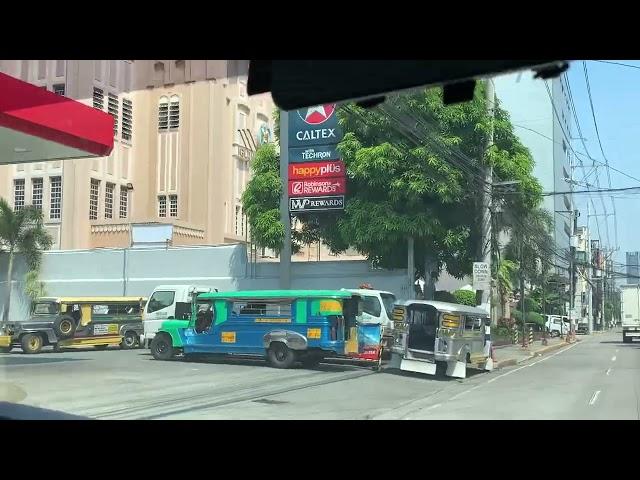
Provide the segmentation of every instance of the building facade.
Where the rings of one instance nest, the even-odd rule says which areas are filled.
[[[32,203],[43,210],[46,227],[54,239],[54,249],[75,249],[130,246],[136,236],[152,243],[160,238],[173,245],[220,244],[246,241],[248,234],[240,200],[249,178],[251,160],[258,145],[273,140],[273,103],[269,95],[248,97],[246,87],[249,61],[201,60],[94,60],[0,60],[0,71],[107,112],[114,116],[114,149],[109,157],[0,166],[0,195],[10,200],[15,209]]]
[[[535,162],[533,173],[540,183],[544,192],[567,192],[572,190],[572,168],[573,162],[570,141],[572,137],[573,125],[571,109],[567,86],[563,76],[549,80],[536,79],[532,71],[525,71],[494,78],[496,95],[500,106],[508,112],[516,134],[520,140],[529,150]],[[572,211],[576,209],[571,194],[544,196],[542,207],[553,215],[554,224],[553,233],[556,264],[568,266],[572,220]]]

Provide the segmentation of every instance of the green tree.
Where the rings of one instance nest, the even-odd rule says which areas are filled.
[[[3,324],[8,321],[11,298],[11,285],[13,277],[13,267],[16,254],[21,254],[24,258],[30,271],[38,271],[41,261],[42,251],[51,248],[52,238],[44,228],[42,212],[34,206],[25,206],[16,213],[4,198],[0,198],[0,247],[8,255],[7,280],[7,287],[2,320]]]
[[[338,214],[301,214],[296,217],[302,229],[292,234],[293,247],[310,241],[322,241],[336,254],[352,247],[381,267],[403,267],[406,261],[407,238],[415,239],[415,254],[427,279],[444,264],[450,273],[459,278],[470,272],[478,250],[479,226],[478,192],[484,186],[480,168],[484,160],[492,164],[496,180],[519,180],[520,194],[505,200],[505,204],[524,210],[533,208],[539,200],[541,188],[531,174],[533,163],[530,155],[514,135],[507,113],[497,107],[494,125],[494,146],[485,155],[484,148],[491,123],[486,114],[484,84],[479,83],[473,101],[457,105],[443,106],[442,90],[438,88],[390,96],[384,106],[366,109],[350,104],[336,111],[345,136],[338,147],[347,166],[347,193],[345,211]],[[257,160],[252,168],[253,175],[242,201],[252,229],[252,239],[258,244],[277,249],[281,246],[284,232],[277,213],[280,188],[275,185],[280,166],[274,147],[261,147],[274,149],[267,154],[258,151],[255,157],[268,163],[268,168]]]

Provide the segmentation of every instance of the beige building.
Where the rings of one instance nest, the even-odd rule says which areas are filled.
[[[0,71],[108,112],[114,116],[114,148],[110,157],[33,163],[0,166],[0,195],[10,200],[16,209],[29,204],[38,205],[43,211],[47,228],[54,238],[54,248],[71,249],[130,246],[136,240],[137,230],[142,243],[161,237],[174,245],[216,244],[244,241],[248,235],[240,199],[249,178],[249,167],[254,151],[261,142],[272,140],[274,106],[268,94],[249,98],[246,91],[248,61],[197,60],[89,61],[67,60],[0,60]],[[161,234],[152,232],[159,225]]]

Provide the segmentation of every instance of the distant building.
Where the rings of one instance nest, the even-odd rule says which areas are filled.
[[[494,78],[495,90],[499,106],[507,111],[514,128],[514,133],[529,150],[535,163],[533,173],[540,183],[544,192],[567,192],[571,190],[571,152],[570,143],[573,127],[569,97],[565,77],[559,77],[545,81],[534,77],[534,73],[523,71]],[[545,196],[541,207],[553,215],[554,225],[553,232],[554,250],[566,258],[569,254],[571,227],[571,216],[569,211],[576,209],[571,194]],[[557,264],[568,265],[567,261],[555,259]],[[566,271],[556,272],[566,275]]]
[[[640,252],[626,252],[626,262],[627,284],[640,284]]]

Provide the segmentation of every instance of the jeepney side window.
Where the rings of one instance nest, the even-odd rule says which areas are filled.
[[[481,330],[482,326],[482,320],[480,317],[470,316],[465,316],[465,331],[474,331],[476,332]]]
[[[232,303],[232,314],[239,317],[248,316],[252,317],[261,316],[265,316],[269,317],[274,316],[291,317],[291,301],[274,301],[270,302],[250,301],[237,301]]]

